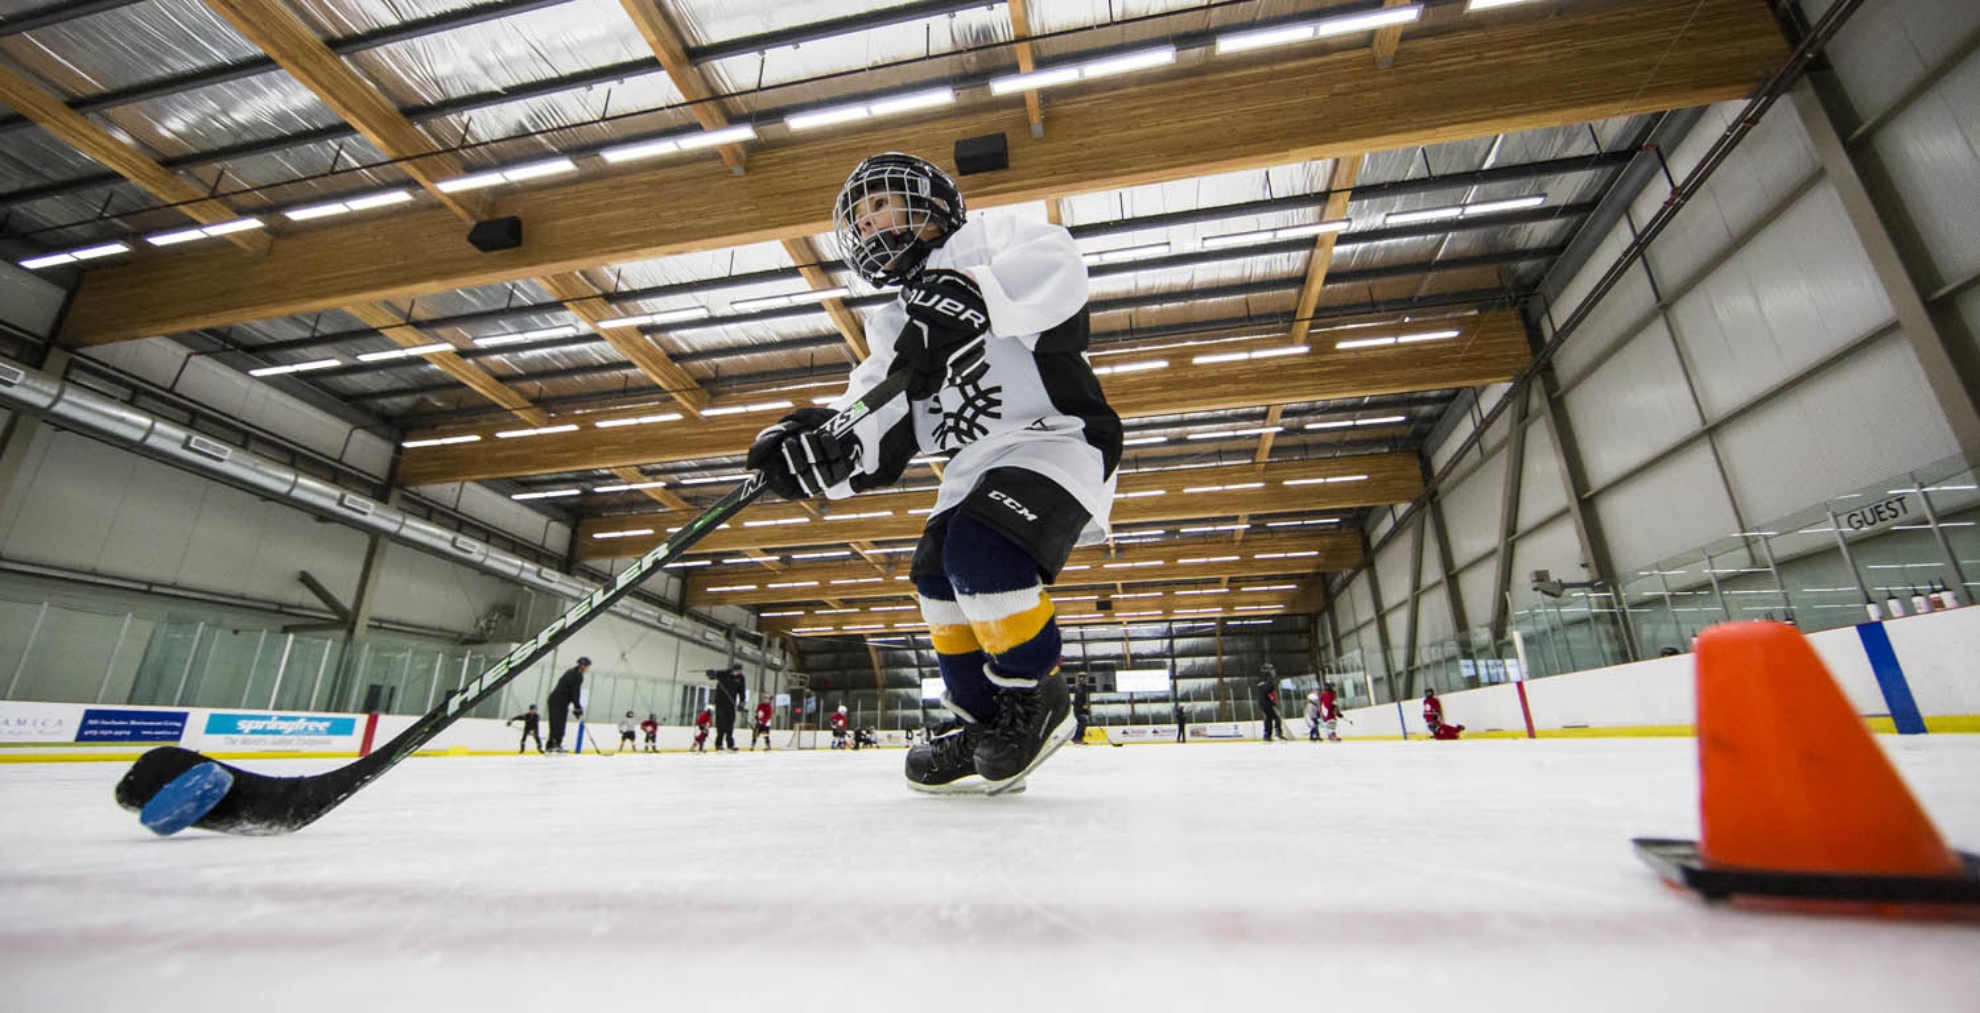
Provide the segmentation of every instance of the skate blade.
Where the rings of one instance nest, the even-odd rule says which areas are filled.
[[[918,793],[934,796],[987,796],[993,794],[1019,794],[1026,790],[1022,775],[1015,780],[1014,785],[999,792],[994,793],[989,790],[989,784],[978,777],[945,785],[925,785],[910,781],[905,782],[910,789]]]
[[[1077,718],[1069,711],[1065,719],[1054,729],[1045,746],[1026,768],[1010,779],[1000,782],[986,782],[986,795],[993,796],[1012,793],[1023,786],[1026,777],[1047,760],[1070,740],[1077,726]]]

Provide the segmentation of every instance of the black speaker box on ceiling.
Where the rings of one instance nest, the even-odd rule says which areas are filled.
[[[1006,135],[1000,132],[995,134],[965,139],[955,142],[954,156],[959,175],[966,176],[1009,168],[1009,156]]]
[[[522,240],[522,223],[519,217],[511,216],[474,223],[468,235],[468,241],[478,250],[485,252],[496,252],[520,247]]]

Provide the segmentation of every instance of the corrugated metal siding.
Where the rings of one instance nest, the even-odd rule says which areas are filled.
[[[1660,319],[1641,331],[1630,343],[1565,395],[1565,407],[1582,456],[1587,481],[1596,488],[1697,429],[1701,423],[1667,330]]]
[[[1675,553],[1691,549],[1736,532],[1738,523],[1709,448],[1702,440],[1632,478],[1598,495],[1594,502],[1617,572],[1626,574]]]
[[[1497,520],[1500,516],[1506,471],[1506,454],[1500,451],[1491,455],[1474,471],[1448,490],[1444,497],[1445,514],[1450,523],[1451,548],[1454,560],[1460,567],[1492,552],[1497,543]]]
[[[1550,419],[1543,416],[1533,420],[1527,429],[1516,530],[1526,528],[1568,505],[1568,497],[1561,475],[1559,452]]]
[[[1820,170],[1812,145],[1792,103],[1778,102],[1717,170],[1650,247],[1649,260],[1659,284],[1667,293],[1690,283],[1707,261],[1724,250],[1728,242],[1775,209],[1783,199]],[[1719,137],[1738,112],[1737,104],[1722,104],[1709,108],[1673,154],[1673,173],[1680,172],[1678,165],[1692,166]],[[1662,176],[1653,177],[1633,206],[1634,221],[1644,224],[1655,214],[1670,192]]]
[[[1694,371],[1692,378],[1708,418],[1722,415],[1892,318],[1893,311],[1831,185],[1819,184],[1671,309],[1671,318]]]

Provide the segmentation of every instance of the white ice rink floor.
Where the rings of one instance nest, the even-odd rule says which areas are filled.
[[[414,759],[314,826],[286,838],[153,837],[110,800],[124,764],[0,764],[0,1007],[9,1010],[613,1010],[983,1009],[1630,1010],[1980,1010],[1980,927],[1711,910],[1665,887],[1631,852],[1630,837],[1697,835],[1693,741],[1621,740],[1071,746],[1033,776],[1028,794],[1002,799],[920,797],[900,786],[901,752]],[[1980,852],[1980,736],[1880,739],[1953,846]],[[270,773],[304,773],[334,763],[244,763]]]

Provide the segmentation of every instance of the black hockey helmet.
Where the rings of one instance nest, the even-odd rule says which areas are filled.
[[[577,665],[587,667],[592,665],[591,659],[582,656],[577,659]]]
[[[943,237],[966,223],[964,201],[954,180],[933,163],[904,153],[890,152],[868,157],[855,168],[845,182],[834,206],[833,223],[843,257],[867,282],[880,287],[900,285],[916,275],[940,239],[924,237],[927,225],[937,224]],[[871,218],[876,211],[866,200],[875,197],[889,197],[889,211],[899,211],[899,219],[882,228],[869,225],[862,235],[861,220]]]

